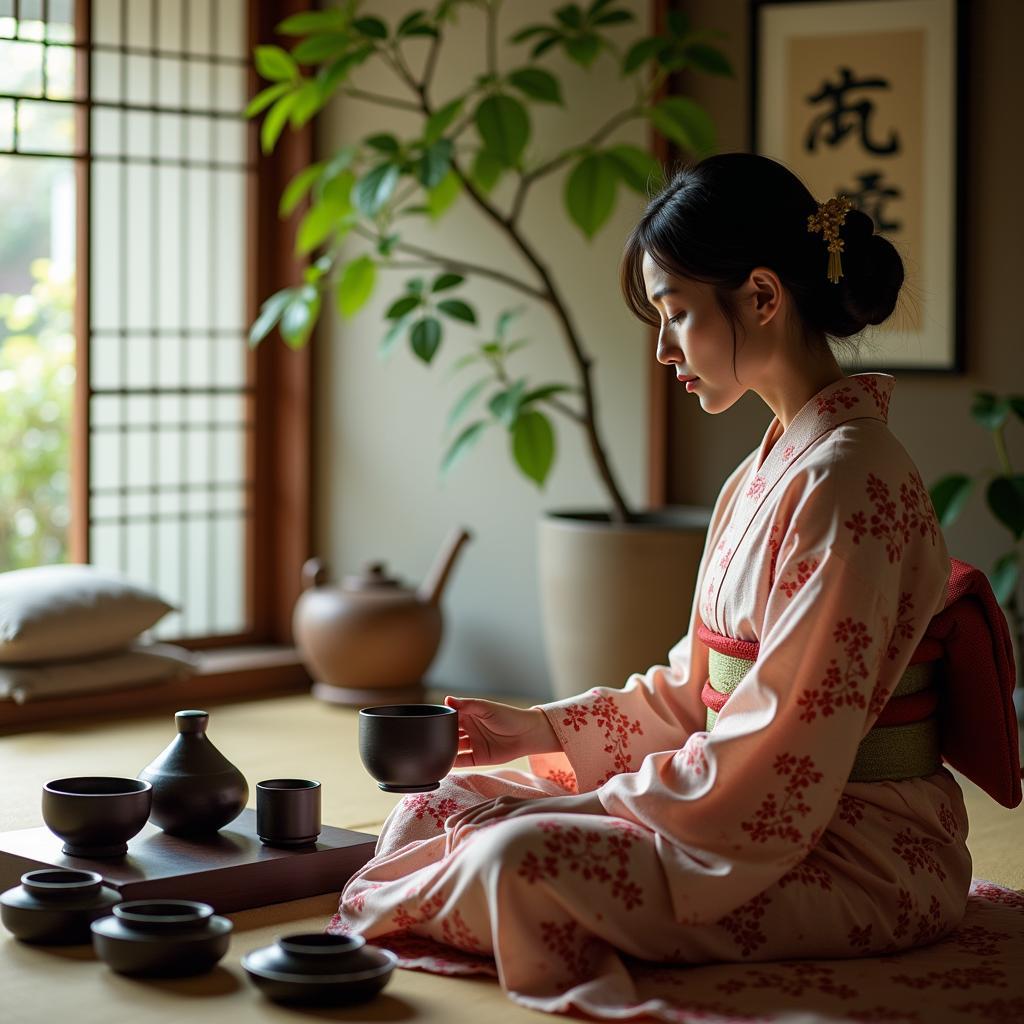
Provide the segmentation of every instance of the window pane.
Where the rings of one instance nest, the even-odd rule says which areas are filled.
[[[74,376],[74,341],[72,333],[74,217],[71,164],[65,160],[0,157],[0,207],[4,212],[4,229],[0,234],[0,571],[66,560],[69,518],[69,435]]]

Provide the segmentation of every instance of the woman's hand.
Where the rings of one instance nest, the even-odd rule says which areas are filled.
[[[503,795],[482,802],[455,812],[445,822],[446,827],[450,825],[452,831],[462,826],[483,824],[501,819],[541,813],[561,813],[607,815],[594,790],[581,794],[570,794],[565,796],[534,798],[519,798]]]
[[[542,710],[524,709],[485,699],[447,695],[444,700],[445,705],[458,711],[458,752],[453,767],[458,768],[502,764],[525,755],[561,749],[557,739]]]

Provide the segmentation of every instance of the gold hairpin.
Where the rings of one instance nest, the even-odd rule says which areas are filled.
[[[835,284],[842,275],[841,254],[844,248],[844,241],[839,236],[839,230],[853,204],[847,196],[831,197],[819,205],[817,213],[808,216],[808,230],[813,233],[820,231],[826,241],[829,254],[828,269],[828,279]]]

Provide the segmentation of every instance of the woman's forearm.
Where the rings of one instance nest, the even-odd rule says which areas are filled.
[[[543,710],[536,708],[531,709],[536,717],[535,729],[531,737],[531,752],[537,754],[562,752],[562,745]]]

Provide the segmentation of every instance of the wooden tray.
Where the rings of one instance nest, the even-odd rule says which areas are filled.
[[[61,851],[62,841],[45,827],[0,833],[0,891],[16,886],[24,872],[50,867],[71,868],[100,872],[106,884],[118,890],[124,900],[170,898],[199,900],[211,904],[220,914],[332,892],[340,892],[347,880],[373,856],[378,836],[325,825],[315,846],[292,850],[263,846],[255,832],[255,810],[246,808],[241,815],[210,839],[202,842],[173,837],[149,823],[128,845],[128,855],[118,859],[91,859],[65,856]]]

